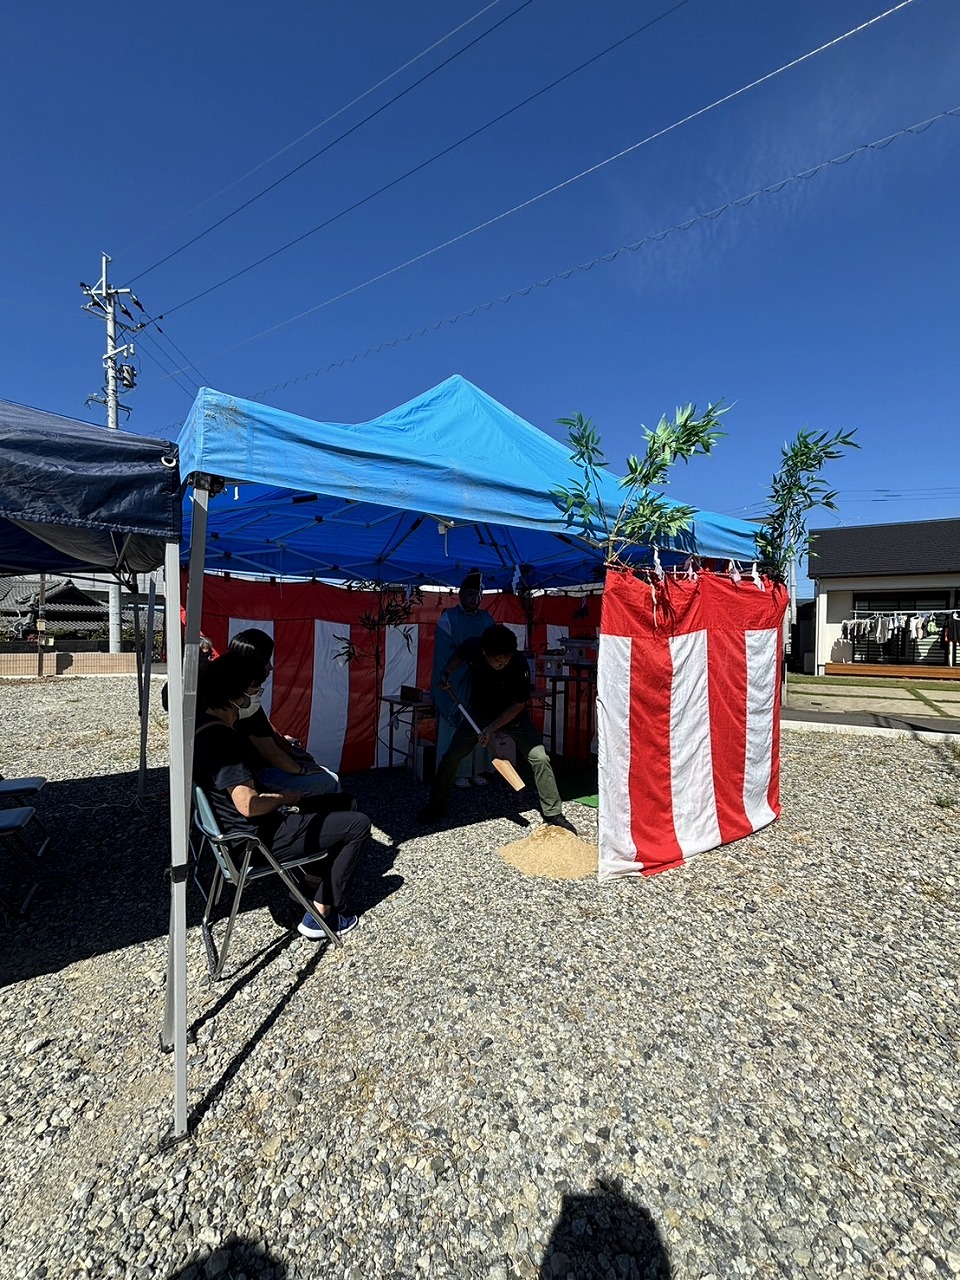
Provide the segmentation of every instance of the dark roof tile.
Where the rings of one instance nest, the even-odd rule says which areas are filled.
[[[808,576],[813,579],[841,577],[887,576],[944,573],[960,573],[960,518],[928,521],[810,530],[811,549],[808,561]]]

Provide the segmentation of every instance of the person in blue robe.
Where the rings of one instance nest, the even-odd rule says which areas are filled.
[[[450,663],[455,653],[466,639],[479,638],[494,622],[490,614],[480,607],[482,596],[482,581],[480,572],[473,568],[460,583],[458,604],[443,611],[436,627],[431,693],[438,714],[436,756],[438,763],[446,753],[462,717],[453,699],[440,685],[440,674]],[[479,745],[472,753],[464,758],[458,769],[455,786],[461,787],[486,785],[488,780],[485,775],[491,768],[488,749]],[[467,702],[470,691],[469,669],[464,665],[454,672],[449,682],[460,701]]]

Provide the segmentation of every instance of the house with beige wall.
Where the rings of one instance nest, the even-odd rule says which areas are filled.
[[[820,675],[915,675],[942,678],[960,674],[960,519],[942,520],[811,530],[808,576],[815,582],[815,672]]]

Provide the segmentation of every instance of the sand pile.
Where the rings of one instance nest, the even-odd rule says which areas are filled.
[[[597,847],[562,829],[546,824],[536,828],[530,835],[500,848],[498,852],[505,861],[527,875],[555,879],[584,879],[597,873],[598,857]]]

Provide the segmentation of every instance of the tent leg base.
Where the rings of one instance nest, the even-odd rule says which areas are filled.
[[[174,1050],[174,1044],[171,1042],[166,1042],[162,1031],[158,1033],[158,1047],[160,1052],[164,1054],[171,1054]],[[187,1043],[191,1045],[196,1045],[196,1032],[192,1028],[188,1028],[187,1033]]]
[[[164,1153],[172,1149],[186,1140],[191,1139],[193,1135],[188,1125],[187,1130],[183,1133],[177,1134],[172,1127],[164,1135],[160,1140],[157,1146],[157,1153]]]

